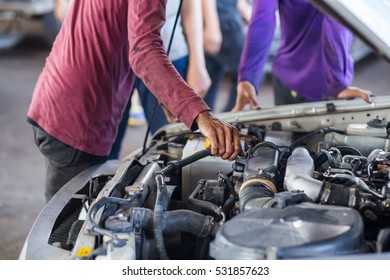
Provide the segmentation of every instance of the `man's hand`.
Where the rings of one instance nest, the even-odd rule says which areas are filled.
[[[248,103],[251,107],[251,109],[260,109],[260,105],[258,103],[256,99],[256,92],[254,87],[251,83],[246,81],[243,81],[238,83],[237,88],[237,97],[235,107],[231,111],[236,112],[242,110]]]
[[[357,98],[362,98],[365,102],[370,103],[372,103],[371,95],[373,94],[369,91],[365,90],[355,87],[348,87],[348,88],[344,90],[337,95],[337,98],[345,99],[354,98],[359,97]]]
[[[196,121],[200,131],[204,136],[210,139],[211,145],[211,154],[231,161],[235,159],[241,152],[241,148],[239,134],[237,128],[215,117],[208,111],[203,111],[197,116]]]

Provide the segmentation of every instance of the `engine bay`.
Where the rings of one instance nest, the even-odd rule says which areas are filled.
[[[60,257],[72,259],[207,259],[305,259],[379,255],[390,251],[390,190],[389,111],[384,103],[379,108],[354,101],[342,101],[352,103],[354,109],[344,109],[341,102],[335,107],[326,102],[316,107],[304,105],[237,114],[227,114],[225,118],[238,128],[244,155],[231,162],[211,156],[207,140],[200,133],[182,129],[180,124],[170,126],[156,133],[148,146],[133,153],[115,167],[115,173],[90,175],[82,180],[72,180],[69,185],[80,184],[63,204],[50,228],[47,245],[61,251]],[[362,111],[359,106],[367,106]]]

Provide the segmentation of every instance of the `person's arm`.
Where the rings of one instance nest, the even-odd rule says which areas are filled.
[[[202,4],[200,1],[184,0],[181,10],[182,22],[183,28],[188,46],[189,50],[189,63],[186,77],[186,81],[195,92],[202,97],[205,96],[211,84],[211,80],[206,68],[205,57],[203,46],[203,32],[202,9]]]
[[[338,94],[337,97],[338,98],[343,99],[358,98],[362,98],[365,102],[370,103],[372,103],[372,99],[371,98],[372,94],[371,91],[365,90],[357,87],[349,86]]]
[[[239,12],[245,23],[246,24],[248,24],[250,20],[252,13],[252,7],[249,3],[248,0],[238,0],[237,3],[237,9]]]
[[[62,22],[68,12],[70,6],[73,2],[73,0],[56,0],[54,11],[55,18],[60,22]]]
[[[236,103],[232,110],[232,112],[237,112],[243,109],[247,105],[249,105],[251,109],[260,109],[260,105],[257,101],[257,95],[255,87],[249,82],[247,81],[242,81],[237,84],[237,92]]]
[[[238,71],[238,81],[236,106],[234,107],[234,111],[238,111],[243,109],[245,105],[250,104],[252,109],[256,109],[260,107],[256,100],[256,94],[259,90],[264,67],[268,57],[272,42],[276,25],[276,13],[278,2],[277,0],[253,0],[253,12],[249,22],[248,29]]]
[[[210,139],[211,143],[211,154],[219,156],[223,159],[234,160],[241,151],[239,136],[238,131],[235,127],[216,118],[211,114],[210,109],[206,104],[185,82],[177,72],[168,58],[164,48],[160,32],[165,20],[165,0],[129,0],[128,5],[128,20],[127,25],[129,45],[130,46],[129,61],[133,71],[144,83],[147,87],[156,97],[162,105],[167,107],[171,112],[189,128],[193,130],[199,129],[202,134]]]
[[[219,18],[217,8],[216,0],[202,0],[202,10],[204,22],[204,50],[206,54],[212,55],[216,55],[220,50],[222,43],[222,33],[220,27]]]
[[[323,23],[322,30],[323,49],[322,52],[325,80],[328,97],[347,98],[361,97],[366,102],[371,103],[371,97],[370,99],[371,92],[355,87],[351,86],[353,79],[354,72],[353,67],[354,62],[351,54],[350,53],[350,49],[353,39],[352,33],[345,27],[332,18],[325,16]]]

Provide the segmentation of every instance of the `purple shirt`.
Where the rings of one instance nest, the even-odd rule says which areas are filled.
[[[334,98],[342,91],[352,84],[353,76],[353,60],[349,52],[353,37],[351,32],[330,17],[326,16],[315,8],[306,0],[253,0],[253,12],[249,27],[239,69],[238,81],[248,81],[254,85],[258,92],[264,67],[266,62],[273,38],[276,25],[276,17],[275,13],[278,9],[280,19],[281,37],[280,46],[273,61],[272,68],[272,73],[287,86],[309,101],[318,101],[327,98]]]
[[[160,35],[160,30],[164,23],[166,0],[76,0],[63,23],[44,68],[37,82],[28,113],[28,117],[35,122],[48,133],[65,143],[84,152],[100,156],[108,155],[115,138],[118,126],[132,89],[135,75],[139,76],[160,101],[164,105],[189,128],[196,128],[195,119],[200,112],[210,110],[203,100],[192,91],[173,67],[165,52]]]

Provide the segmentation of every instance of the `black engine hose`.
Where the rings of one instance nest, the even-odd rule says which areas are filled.
[[[198,199],[196,199],[196,196],[205,185],[207,181],[206,179],[202,179],[200,180],[199,180],[194,190],[190,195],[188,198],[188,202],[194,206],[201,208],[201,209],[210,211],[219,215],[220,215],[221,209],[220,207],[210,202]]]
[[[362,153],[355,148],[348,146],[336,146],[336,148],[340,151],[342,155],[349,155],[362,156]],[[322,152],[317,156],[317,157],[314,162],[314,170],[316,170],[321,167],[324,163],[328,161],[328,158],[326,154]]]
[[[163,219],[162,230],[163,234],[170,234],[180,232],[186,232],[194,235],[200,237],[214,237],[216,232],[219,227],[219,223],[214,223],[214,219],[210,216],[204,215],[188,210],[175,210],[169,211],[163,213]],[[153,211],[149,209],[145,208],[135,208],[132,210],[133,224],[138,228],[143,230],[152,231],[153,229]]]
[[[303,136],[291,144],[289,147],[290,152],[299,145],[301,145],[302,141],[314,135],[319,134],[325,134],[333,132],[341,134],[345,134],[345,130],[340,129],[333,127],[325,127],[327,128],[320,129],[309,133]]]
[[[207,148],[179,161],[167,163],[169,164],[166,167],[159,171],[155,173],[156,175],[155,177],[157,185],[157,194],[155,206],[154,210],[153,221],[154,226],[153,231],[157,250],[161,259],[164,260],[169,260],[168,255],[164,244],[163,231],[164,213],[167,209],[168,203],[167,190],[165,182],[165,177],[171,173],[179,169],[200,159],[211,155],[211,148]]]
[[[361,197],[360,193],[353,187],[347,187],[340,185],[328,182],[324,182],[319,195],[319,201],[321,204],[332,205],[345,206],[349,207],[354,208],[358,207],[359,203],[360,203]]]
[[[269,208],[273,207],[278,203],[274,199],[274,193],[267,185],[260,182],[254,182],[246,186],[240,190],[239,199],[240,211],[242,212],[249,209],[254,208]]]
[[[162,174],[156,174],[157,190],[157,194],[156,201],[153,214],[153,230],[156,247],[160,257],[160,259],[165,260],[169,260],[168,255],[165,247],[163,235],[163,231],[164,213],[166,210],[168,203],[167,194],[167,190],[165,182],[165,176]]]
[[[229,198],[226,200],[223,206],[222,210],[225,214],[225,216],[229,216],[228,215],[235,203],[236,199],[236,195],[234,194],[230,194]]]
[[[158,172],[159,173],[164,174],[162,175],[167,176],[174,171],[175,171],[183,167],[199,160],[206,157],[211,155],[211,148],[207,148],[207,149],[202,150],[191,155],[181,160],[167,163],[167,166]]]
[[[111,204],[123,205],[127,206],[131,206],[135,199],[134,197],[131,197],[127,199],[118,198],[114,197],[102,197],[102,198],[94,203],[91,207],[88,213],[87,218],[87,223],[91,232],[95,234],[98,234],[110,236],[114,241],[115,243],[117,240],[116,235],[112,231],[102,228],[97,222],[95,217],[99,210],[103,207],[105,207]]]

